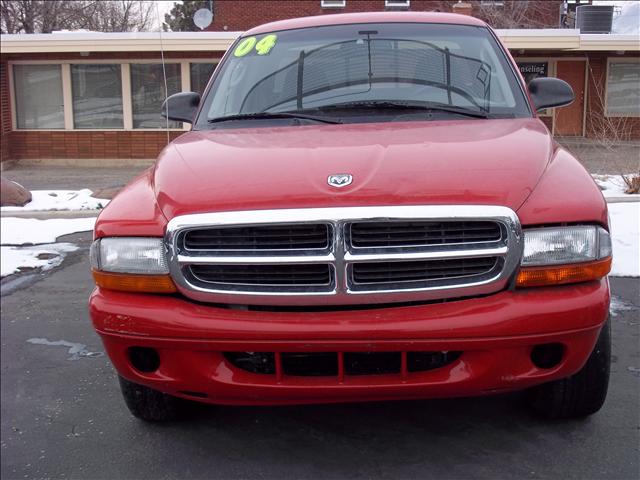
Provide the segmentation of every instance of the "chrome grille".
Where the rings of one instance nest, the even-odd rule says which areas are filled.
[[[280,264],[278,265],[193,265],[189,267],[192,275],[197,281],[212,284],[235,286],[281,286],[285,287],[292,286],[310,287],[315,286],[329,286],[331,282],[331,265],[314,264],[310,265],[300,264],[287,265]]]
[[[171,274],[181,293],[195,300],[248,305],[348,305],[435,300],[493,293],[506,287],[520,261],[522,250],[522,234],[517,216],[509,208],[494,206],[403,206],[399,207],[356,207],[229,212],[187,215],[174,218],[169,222],[166,238]]]
[[[501,236],[500,226],[496,222],[478,221],[404,222],[362,222],[350,224],[350,235],[351,245],[356,248],[373,248],[421,246],[447,244],[461,244],[498,241]]]
[[[479,258],[435,260],[406,262],[383,262],[355,263],[350,268],[352,284],[356,287],[375,285],[393,285],[397,283],[411,283],[415,286],[429,283],[434,284],[439,281],[451,279],[464,279],[470,277],[480,277],[491,274],[500,261],[497,257],[481,257]]]
[[[329,247],[330,234],[328,225],[316,224],[300,224],[292,225],[247,226],[239,227],[206,228],[189,230],[184,235],[184,246],[186,250],[233,251],[272,251],[318,249],[325,249]]]

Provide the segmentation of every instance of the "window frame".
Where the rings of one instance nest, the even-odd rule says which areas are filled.
[[[410,0],[385,0],[385,8],[410,8]]]
[[[48,131],[55,132],[61,132],[67,130],[67,110],[66,103],[67,99],[65,95],[64,85],[65,79],[65,71],[64,66],[57,62],[43,61],[42,62],[30,63],[15,62],[15,64],[27,66],[38,65],[45,65],[60,66],[60,76],[62,92],[63,112],[63,126],[60,128],[19,128],[18,123],[17,100],[15,86],[15,72],[12,64],[8,64],[6,73],[7,77],[9,92],[9,99],[11,115],[11,126],[12,130],[44,132]]]
[[[163,131],[167,130],[164,125],[159,127],[151,128],[137,128],[133,126],[134,117],[133,108],[133,98],[132,81],[131,83],[132,76],[131,65],[162,65],[162,60],[158,61],[144,61],[128,62],[128,67],[129,95],[128,97],[131,109],[131,130],[136,131]],[[183,81],[184,83],[182,61],[179,62],[165,61],[164,65],[178,65],[179,67],[180,82],[177,94],[185,91]],[[181,127],[170,127],[169,131],[179,131],[184,129],[184,122]]]
[[[69,81],[68,85],[65,85],[63,76],[63,99],[65,99],[64,91],[67,89],[70,100],[70,123],[72,127],[71,129],[75,131],[122,131],[126,130],[126,121],[125,117],[126,113],[125,100],[125,96],[126,90],[124,85],[123,64],[117,61],[87,61],[83,62],[71,61],[66,63],[64,68],[68,69],[69,75]],[[72,72],[72,65],[113,65],[118,66],[120,70],[121,88],[121,92],[123,120],[121,128],[109,127],[111,128],[76,128],[75,123],[75,115],[73,101]],[[65,127],[67,123],[66,118],[66,107],[65,110]]]
[[[46,60],[11,60],[7,62],[7,71],[12,131],[29,132],[124,132],[128,131],[141,132],[156,132],[167,131],[163,128],[133,128],[133,107],[132,103],[130,65],[135,64],[155,64],[162,63],[161,59],[148,58],[142,59],[124,59],[120,58],[106,59],[96,59],[84,59]],[[71,66],[76,64],[111,64],[120,66],[122,90],[123,112],[123,128],[85,129],[78,129],[74,128],[73,99],[71,72]],[[52,129],[30,129],[18,128],[17,119],[14,73],[14,65],[57,65],[61,66],[63,96],[64,128]],[[220,62],[220,58],[210,58],[199,57],[195,58],[166,59],[164,64],[180,64],[180,92],[190,92],[190,77],[189,64],[194,63],[212,63],[216,65]],[[172,133],[191,130],[191,125],[183,122],[182,127],[169,129]]]
[[[321,8],[345,8],[346,6],[346,0],[321,0],[320,4]]]
[[[183,70],[183,92],[192,91],[191,72],[191,64],[201,63],[212,64],[214,67],[212,74],[215,73],[215,70],[220,62],[221,59],[199,59],[199,61],[190,60],[186,62],[186,74]],[[206,91],[207,84],[203,93],[202,97]],[[185,68],[185,65],[183,65],[183,69]],[[209,81],[212,79],[210,77]]]
[[[610,113],[608,103],[608,95],[610,67],[612,63],[631,63],[638,64],[640,69],[640,57],[613,57],[609,56],[607,59],[604,88],[604,109],[603,114],[605,118],[640,118],[640,113]]]

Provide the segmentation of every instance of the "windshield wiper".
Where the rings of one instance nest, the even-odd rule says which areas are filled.
[[[288,118],[306,120],[322,123],[331,124],[339,124],[344,123],[338,120],[331,119],[310,115],[293,112],[270,112],[266,111],[264,112],[259,112],[243,114],[238,114],[212,118],[208,119],[208,123],[219,123],[229,121],[254,120],[271,119],[284,119]]]
[[[478,110],[473,110],[462,107],[458,107],[435,103],[418,103],[394,101],[373,101],[355,101],[316,107],[313,109],[319,111],[325,111],[346,109],[350,108],[359,109],[404,110],[414,110],[432,112],[445,112],[462,115],[475,118],[481,118],[485,119],[490,117],[488,113]]]

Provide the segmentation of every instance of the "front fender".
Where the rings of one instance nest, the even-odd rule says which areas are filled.
[[[598,224],[608,229],[608,219],[606,202],[599,188],[590,175],[578,160],[566,150],[562,148],[558,148],[535,189],[517,211],[521,223],[525,226],[586,223]]]
[[[153,166],[145,171],[119,192],[101,213],[96,222],[94,233],[95,238],[110,236],[147,236],[160,237],[164,236],[165,228],[168,221],[159,208],[156,200],[152,181],[153,177]]]

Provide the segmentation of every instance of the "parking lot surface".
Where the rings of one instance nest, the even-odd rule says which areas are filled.
[[[464,399],[268,408],[195,406],[189,416],[180,422],[158,425],[145,424],[130,416],[120,396],[116,376],[89,321],[86,302],[93,285],[88,268],[88,247],[92,234],[84,232],[71,238],[83,248],[71,254],[57,270],[3,282],[1,305],[1,438],[1,478],[140,478],[157,479],[180,478],[441,478],[579,478],[638,479],[640,361],[639,279],[612,279],[615,313],[612,318],[614,359],[608,401],[599,413],[585,420],[547,422],[534,418],[524,406],[521,394]]]

